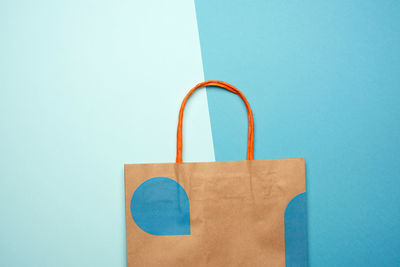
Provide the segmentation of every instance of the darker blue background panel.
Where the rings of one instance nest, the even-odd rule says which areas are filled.
[[[236,85],[247,97],[253,110],[255,118],[255,158],[262,159],[304,157],[306,162],[309,244],[309,261],[311,266],[400,266],[400,193],[400,18],[400,2],[363,0],[347,1],[304,1],[256,0],[252,1],[222,0],[197,0],[196,7],[204,69],[206,79],[219,79]],[[216,160],[244,160],[246,155],[247,123],[245,107],[237,96],[221,89],[207,88]]]
[[[143,182],[135,191],[132,197],[130,206],[133,219],[138,226],[145,232],[155,235],[190,235],[190,213],[189,200],[185,190],[181,185],[174,180],[166,177],[154,177]]]
[[[306,191],[294,197],[289,203],[286,208],[284,217],[285,235],[285,251],[286,267],[304,267],[308,266],[308,250],[307,217],[307,204]]]

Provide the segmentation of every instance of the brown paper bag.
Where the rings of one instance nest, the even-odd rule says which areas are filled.
[[[307,245],[305,193],[305,164],[302,158],[268,160],[253,160],[254,126],[252,112],[246,99],[240,91],[231,85],[218,81],[208,81],[199,84],[188,93],[182,104],[179,116],[177,143],[177,163],[151,164],[125,164],[127,254],[128,266],[177,266],[215,266],[219,267],[230,266],[307,266]],[[237,94],[242,98],[247,108],[249,120],[248,152],[246,161],[209,162],[203,163],[182,163],[182,121],[184,107],[188,98],[194,90],[204,86],[218,86]]]

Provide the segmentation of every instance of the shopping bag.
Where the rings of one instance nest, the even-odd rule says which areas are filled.
[[[127,259],[128,266],[158,267],[233,266],[307,266],[307,211],[306,206],[305,163],[303,158],[263,160],[254,160],[254,125],[252,111],[244,95],[232,85],[219,81],[206,81],[195,86],[185,97],[180,108],[177,135],[177,150],[176,163],[144,164],[125,164]],[[247,160],[237,161],[190,163],[182,163],[182,121],[185,104],[190,95],[197,89],[206,86],[215,86],[223,88],[238,95],[245,103],[248,115],[248,139]]]

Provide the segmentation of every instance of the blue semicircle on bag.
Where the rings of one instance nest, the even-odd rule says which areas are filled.
[[[132,197],[130,206],[133,219],[139,228],[150,234],[157,235],[190,235],[190,211],[189,200],[185,190],[181,185],[174,180],[166,177],[155,177],[147,180],[140,185],[135,191]]]
[[[285,249],[286,267],[304,267],[308,266],[308,256],[307,219],[307,202],[306,191],[294,197],[289,203],[286,208],[284,217],[285,221]]]

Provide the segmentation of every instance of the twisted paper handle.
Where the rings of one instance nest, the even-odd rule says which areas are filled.
[[[207,86],[214,86],[223,88],[229,91],[238,95],[242,99],[246,106],[248,117],[248,143],[247,156],[247,160],[254,160],[254,123],[252,111],[248,102],[244,95],[234,86],[229,84],[222,81],[214,80],[209,80],[211,81],[206,81],[198,84],[193,88],[189,91],[183,100],[180,108],[178,125],[177,132],[177,146],[176,163],[182,163],[182,146],[183,148],[182,139],[182,129],[184,109],[187,101],[190,96],[196,89]]]

